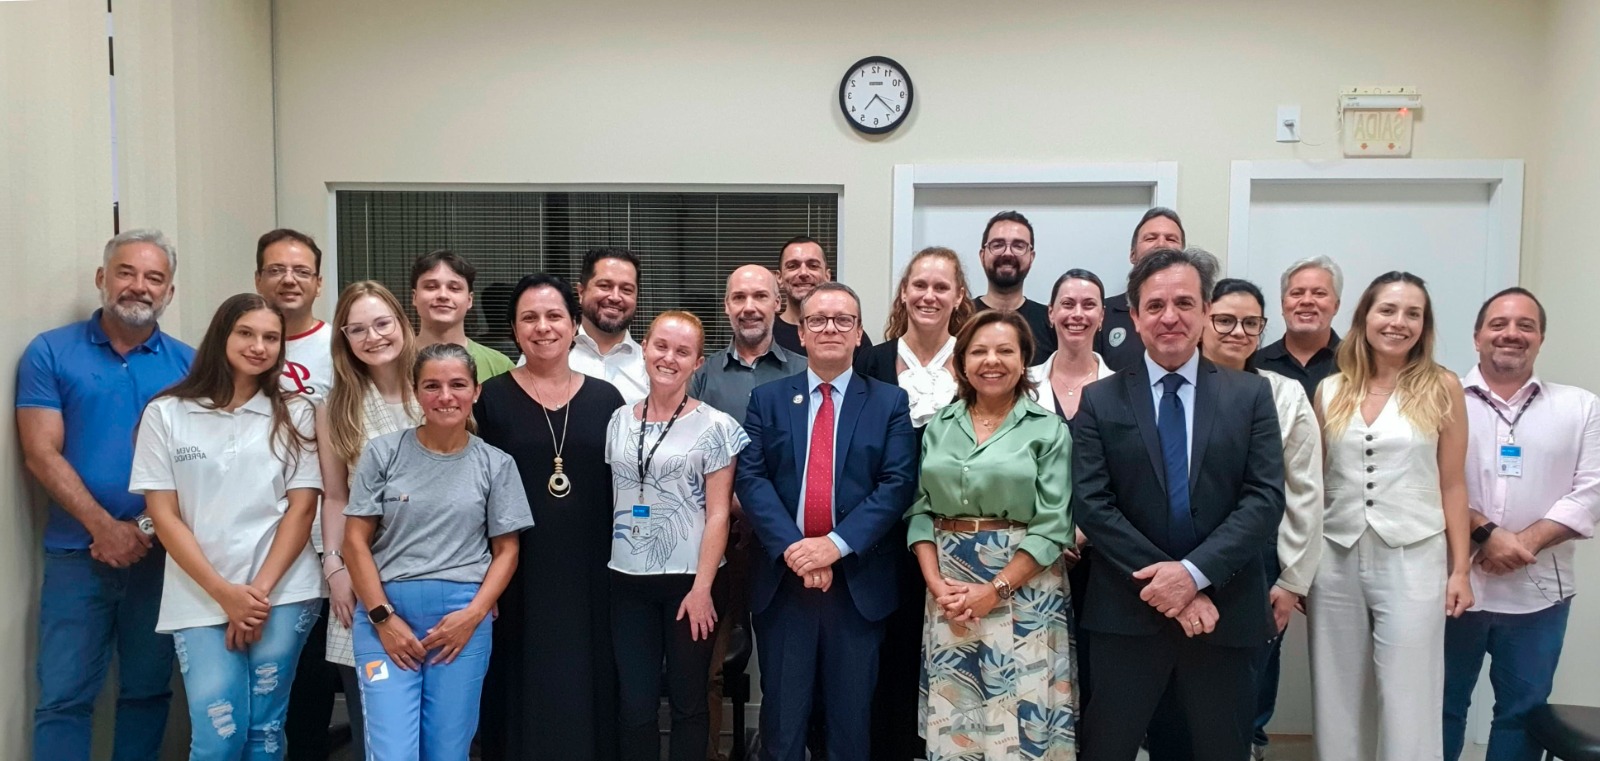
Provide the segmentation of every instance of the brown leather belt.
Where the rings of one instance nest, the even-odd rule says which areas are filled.
[[[935,517],[933,522],[936,529],[947,531],[970,533],[1023,527],[1027,524],[1000,518],[971,518],[961,517],[957,518]]]

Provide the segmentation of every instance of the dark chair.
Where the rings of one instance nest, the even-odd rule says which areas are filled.
[[[723,695],[731,701],[733,734],[730,761],[746,761],[746,751],[745,706],[751,696],[751,682],[747,669],[753,650],[748,620],[736,622],[730,631],[723,666]]]
[[[1545,751],[1544,761],[1600,761],[1600,707],[1565,705],[1552,705],[1548,703],[1532,710],[1525,720],[1525,727],[1531,739]]]

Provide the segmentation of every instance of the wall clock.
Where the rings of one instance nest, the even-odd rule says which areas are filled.
[[[880,56],[871,56],[854,63],[841,80],[838,103],[846,120],[857,131],[868,134],[884,134],[898,128],[910,113],[914,92],[912,83],[904,68],[892,59]]]

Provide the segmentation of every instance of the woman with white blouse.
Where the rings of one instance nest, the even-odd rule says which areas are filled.
[[[686,387],[703,360],[704,334],[700,320],[686,311],[668,310],[654,319],[642,345],[649,390],[644,401],[616,409],[606,433],[606,461],[611,467],[614,502],[611,608],[615,657],[620,683],[619,736],[623,761],[655,761],[661,757],[657,722],[663,655],[672,717],[669,757],[672,761],[700,761],[707,749],[709,720],[706,693],[721,584],[716,583],[727,541],[735,458],[750,442],[742,426],[727,415],[690,397]]]
[[[187,377],[149,402],[138,433],[129,489],[145,495],[148,513],[168,554],[157,631],[172,634],[187,696],[192,731],[190,758],[199,761],[283,758],[283,726],[298,656],[321,608],[322,582],[309,538],[321,482],[314,445],[311,404],[278,389],[283,366],[284,317],[257,294],[239,294],[224,302],[212,319]]]
[[[916,253],[902,275],[885,331],[885,342],[859,353],[854,370],[865,376],[900,386],[909,396],[912,425],[920,430],[940,409],[953,401],[957,393],[957,383],[952,373],[955,335],[975,311],[958,254],[948,248],[928,247]]]
[[[1068,421],[1075,415],[1084,385],[1115,374],[1092,348],[1104,320],[1104,287],[1097,275],[1084,269],[1070,269],[1055,281],[1048,307],[1048,316],[1055,333],[1057,349],[1044,362],[1029,368],[1029,379],[1038,386],[1032,395],[1039,405]]]

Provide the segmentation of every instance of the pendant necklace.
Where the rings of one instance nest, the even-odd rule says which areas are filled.
[[[568,403],[561,406],[566,407],[561,438],[557,440],[548,408],[540,402],[541,409],[544,413],[550,431],[555,453],[553,464],[554,470],[547,483],[547,489],[552,496],[559,499],[568,496],[571,491],[571,481],[563,471],[563,454],[566,435],[569,429],[571,405],[571,384],[572,378],[569,374],[568,390],[569,394]]]

